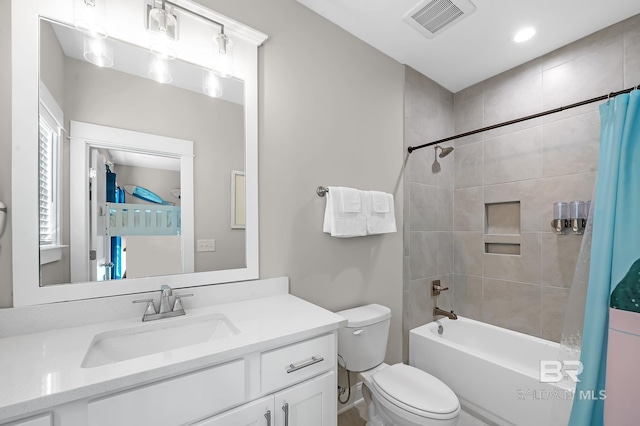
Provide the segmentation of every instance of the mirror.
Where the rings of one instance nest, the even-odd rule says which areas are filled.
[[[174,11],[180,21],[177,59],[170,62],[172,84],[161,84],[150,79],[149,35],[142,22],[144,5],[152,1],[109,2],[109,29],[108,48],[113,50],[113,67],[103,68],[87,62],[86,36],[68,24],[73,21],[73,0],[27,0],[16,5],[12,17],[13,66],[13,202],[15,210],[27,213],[13,222],[13,232],[23,237],[14,239],[14,306],[63,301],[156,290],[164,283],[177,288],[258,278],[257,146],[257,48],[267,36],[187,0],[179,0]],[[225,33],[233,40],[234,78],[223,79],[222,97],[214,98],[203,94],[203,70],[211,67],[204,47],[219,30],[211,21],[225,24]]]
[[[236,79],[221,77],[222,97],[213,98],[203,93],[202,82],[205,69],[176,59],[168,63],[171,84],[160,84],[149,77],[150,55],[148,50],[109,38],[100,41],[113,52],[113,67],[98,67],[86,60],[86,36],[75,28],[40,19],[40,85],[41,229],[41,285],[146,277],[245,267],[245,231],[231,226],[232,198],[230,182],[233,170],[244,170],[244,83]],[[179,206],[184,200],[171,193],[180,193],[180,161],[178,152],[157,153],[153,136],[178,137],[193,143],[193,173],[185,177],[193,182],[192,216],[186,223],[194,225],[186,233],[177,227],[170,236],[167,226],[160,228],[140,220],[173,213],[175,224],[182,216]],[[87,139],[105,142],[106,133],[85,134],[79,142],[69,123],[75,121],[143,133],[149,138],[148,147],[128,146],[120,140],[109,141],[113,147],[84,143]],[[110,227],[106,222],[115,220],[116,199],[134,214],[126,226]],[[57,120],[52,123],[48,111],[61,111],[63,129],[56,134]],[[59,260],[52,260],[49,253],[60,250]],[[82,231],[71,234],[70,223]],[[74,156],[72,151],[77,144],[80,153]],[[162,210],[171,203],[174,209]]]

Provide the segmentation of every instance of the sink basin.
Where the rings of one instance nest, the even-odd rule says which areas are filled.
[[[152,323],[142,324],[138,326],[110,331],[95,335],[81,365],[84,368],[90,368],[132,359],[144,356],[186,347],[233,336],[240,332],[223,314],[212,314],[202,316],[162,319]]]

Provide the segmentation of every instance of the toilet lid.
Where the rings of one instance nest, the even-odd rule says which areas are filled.
[[[453,391],[437,378],[417,368],[403,364],[395,364],[374,374],[373,381],[377,388],[385,398],[399,406],[405,405],[419,411],[438,414],[446,414],[455,412],[459,407],[459,402]]]

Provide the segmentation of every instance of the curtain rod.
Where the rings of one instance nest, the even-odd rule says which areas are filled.
[[[577,107],[604,100],[607,100],[618,95],[628,93],[639,88],[640,85],[624,90],[593,98],[587,100],[553,109],[531,115],[508,121],[453,136],[431,142],[417,146],[412,146],[408,147],[408,152],[411,153],[415,150],[438,144],[456,139],[491,130],[513,124],[552,114]]]

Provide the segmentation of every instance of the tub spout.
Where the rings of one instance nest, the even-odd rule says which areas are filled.
[[[449,319],[456,320],[457,316],[452,309],[450,312],[439,308],[436,306],[433,311],[433,315],[436,316],[445,316],[449,318]]]

